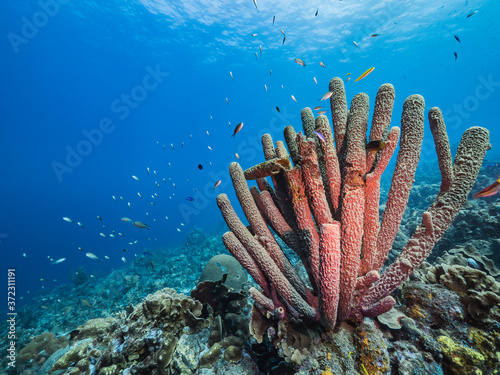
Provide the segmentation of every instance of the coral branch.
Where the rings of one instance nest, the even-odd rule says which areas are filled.
[[[423,98],[419,95],[411,95],[404,103],[401,124],[401,129],[402,135],[400,141],[400,146],[387,202],[376,246],[377,250],[377,255],[374,260],[373,269],[380,270],[384,263],[391,248],[406,207],[420,156],[421,145],[423,140],[424,126],[424,115],[425,103]]]
[[[320,253],[319,284],[319,309],[321,316],[321,321],[324,327],[328,330],[333,329],[336,323],[339,298],[340,266],[340,225],[336,221],[335,223],[322,225],[320,235]]]
[[[346,138],[346,153],[343,174],[342,202],[341,211],[341,255],[340,296],[339,304],[338,321],[345,321],[349,316],[357,278],[359,270],[361,249],[363,234],[363,224],[365,204],[365,183],[363,178],[366,164],[365,146],[369,107],[369,102],[367,94],[358,94],[352,99]]]

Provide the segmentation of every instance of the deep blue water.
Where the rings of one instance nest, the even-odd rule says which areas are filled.
[[[300,129],[300,109],[317,106],[332,77],[353,73],[345,85],[349,101],[357,92],[368,92],[372,107],[378,86],[389,81],[397,90],[392,125],[399,125],[403,99],[416,92],[424,96],[427,107],[440,106],[445,116],[452,145],[456,145],[466,127],[478,125],[490,128],[492,148],[486,158],[499,160],[500,78],[499,1],[355,1],[315,2],[258,0],[259,13],[251,1],[59,1],[41,1],[4,1],[0,7],[1,44],[0,127],[1,177],[0,249],[5,280],[7,268],[16,268],[18,297],[69,281],[69,271],[81,265],[98,276],[125,265],[120,259],[124,255],[130,261],[145,248],[172,247],[182,244],[187,233],[197,226],[211,231],[222,220],[214,199],[222,191],[234,197],[226,168],[238,152],[243,169],[263,160],[258,137],[266,132],[281,140],[283,127],[291,123]],[[435,160],[432,138],[428,126],[421,159]],[[119,219],[125,216],[150,224],[151,230],[137,228]],[[112,260],[100,262],[85,257],[87,251]],[[370,67],[376,69],[362,81],[353,80]],[[234,139],[230,138],[237,123],[245,122],[242,130]],[[48,258],[68,260],[53,266]],[[306,67],[295,64],[294,58],[304,59]],[[223,181],[215,191],[211,188],[218,179]],[[75,223],[65,222],[62,217],[70,217]]]

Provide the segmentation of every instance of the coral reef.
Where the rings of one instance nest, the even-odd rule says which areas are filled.
[[[348,112],[342,79],[334,78],[330,82],[333,133],[325,116],[315,117],[308,107],[301,112],[304,135],[298,133],[289,125],[285,130],[288,153],[282,141],[277,142],[275,148],[270,135],[264,134],[262,141],[266,161],[243,171],[238,163],[231,163],[229,170],[236,195],[249,224],[248,229],[237,216],[227,196],[223,194],[218,196],[217,203],[230,230],[223,235],[224,245],[249,273],[261,289],[251,288],[249,292],[255,302],[249,330],[259,342],[272,341],[280,348],[280,354],[287,360],[301,367],[305,358],[317,358],[318,344],[333,341],[346,320],[355,325],[349,339],[355,344],[352,351],[339,355],[337,369],[332,363],[323,370],[380,374],[389,373],[392,361],[389,351],[401,344],[409,353],[420,351],[403,343],[386,343],[384,334],[369,318],[388,312],[396,305],[396,296],[390,296],[424,261],[462,208],[474,184],[486,152],[490,148],[487,130],[479,127],[470,128],[464,133],[453,162],[444,121],[438,107],[429,110],[429,121],[434,138],[441,176],[441,186],[436,185],[437,195],[429,208],[420,212],[421,223],[414,222],[413,235],[405,241],[401,253],[383,274],[379,275],[394,242],[409,199],[422,144],[425,106],[422,96],[414,95],[405,100],[401,122],[403,128],[389,128],[395,92],[390,84],[382,85],[377,94],[370,136],[366,139],[368,116],[368,97],[364,94],[355,95]],[[420,286],[409,283],[414,286],[403,299],[402,313],[389,326],[402,331],[401,335],[418,335],[421,346],[431,353],[421,371],[438,368],[445,340],[433,335],[427,336],[419,325],[413,325],[408,321],[429,320],[436,325],[442,320],[447,324],[461,317],[462,308],[451,306],[453,301],[459,302],[458,296],[447,299],[449,291],[424,284]],[[381,222],[379,222],[381,176],[395,150],[400,132],[399,152]],[[269,228],[273,230],[300,258],[308,277],[305,281],[285,255]],[[358,360],[350,367],[346,365],[346,353],[349,360],[353,355]],[[246,180],[256,179],[258,187],[248,188]],[[406,369],[413,362],[406,361]]]
[[[200,275],[198,282],[209,281],[217,281],[221,279],[223,274],[227,273],[227,278],[225,282],[228,287],[234,289],[235,291],[239,291],[247,280],[247,276],[239,262],[232,256],[225,254],[220,254],[213,257],[207,262]]]
[[[238,163],[231,163],[230,172],[236,194],[250,225],[250,232],[237,216],[225,194],[218,195],[217,202],[230,231],[222,236],[226,247],[250,273],[263,292],[252,290],[252,296],[259,308],[278,319],[298,317],[311,321],[319,321],[328,331],[345,320],[377,316],[391,309],[396,304],[390,294],[423,262],[464,204],[477,176],[486,151],[490,148],[487,129],[472,127],[465,132],[453,163],[443,118],[439,109],[433,108],[429,113],[429,120],[434,138],[442,177],[440,192],[432,205],[422,216],[422,221],[396,261],[379,278],[379,271],[383,265],[396,235],[407,204],[420,154],[423,132],[425,103],[421,96],[413,95],[406,100],[403,108],[401,136],[397,161],[382,222],[379,223],[380,178],[396,147],[400,131],[398,127],[389,128],[395,94],[391,84],[382,85],[377,94],[369,141],[383,145],[374,150],[367,149],[368,97],[364,94],[355,95],[348,112],[343,82],[339,77],[330,81],[333,134],[326,116],[315,117],[308,107],[301,112],[305,137],[289,126],[284,130],[290,156],[281,141],[275,148],[269,135],[263,135],[262,140],[266,161],[243,172]],[[306,286],[282,251],[269,229],[267,223],[297,254],[306,268],[312,290]],[[246,180],[256,179],[260,189],[247,187]],[[264,178],[271,177],[274,189]]]
[[[90,320],[78,328],[72,347],[54,363],[49,371],[70,370],[71,374],[95,373],[106,374],[121,374],[125,370],[135,374],[167,374],[180,336],[187,332],[197,333],[208,325],[209,321],[201,317],[202,311],[202,304],[198,301],[167,288],[148,296],[128,314],[122,313],[117,316]]]

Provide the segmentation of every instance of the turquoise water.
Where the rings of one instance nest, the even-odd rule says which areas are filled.
[[[424,96],[427,108],[439,106],[444,114],[451,142],[455,147],[466,127],[478,125],[489,128],[493,149],[487,153],[488,160],[498,160],[500,100],[498,1],[450,1],[438,3],[431,1],[338,1],[334,2],[258,1],[258,12],[252,1],[134,1],[45,1],[4,2],[0,15],[2,66],[0,92],[1,137],[1,183],[0,248],[4,266],[17,269],[18,298],[70,281],[68,272],[82,265],[91,273],[104,275],[125,265],[120,258],[124,255],[129,263],[146,248],[171,247],[184,243],[186,234],[198,226],[210,231],[222,221],[214,199],[220,191],[234,197],[226,168],[239,155],[243,169],[264,160],[258,138],[268,131],[276,140],[281,139],[284,126],[291,124],[300,129],[300,109],[328,103],[319,101],[333,76],[352,77],[345,84],[348,100],[360,91],[369,94],[372,107],[378,86],[389,81],[397,90],[392,125],[399,125],[403,100],[414,92]],[[436,159],[428,124],[421,158],[427,161]],[[151,225],[150,231],[119,220],[124,216]],[[376,67],[365,79],[353,81],[370,67]],[[236,124],[245,123],[241,131],[231,139]],[[103,263],[84,256],[88,252],[94,253]],[[294,63],[295,57],[304,60],[306,67]],[[57,265],[49,260],[66,259]]]

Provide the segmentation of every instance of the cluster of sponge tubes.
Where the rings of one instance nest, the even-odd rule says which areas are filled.
[[[475,181],[489,144],[489,132],[480,126],[465,130],[453,162],[443,117],[439,108],[432,108],[428,114],[442,176],[440,191],[434,202],[423,215],[422,222],[396,260],[383,274],[379,274],[391,248],[407,205],[421,151],[424,131],[424,98],[413,94],[404,103],[400,127],[390,125],[395,95],[393,85],[385,84],[378,89],[368,143],[367,132],[369,112],[369,97],[363,93],[354,96],[348,111],[343,81],[339,77],[330,80],[332,127],[324,114],[315,119],[311,109],[305,108],[301,113],[304,135],[288,125],[284,132],[289,153],[281,140],[274,145],[270,135],[266,134],[261,138],[266,161],[244,171],[237,162],[230,165],[230,173],[236,195],[249,224],[248,229],[236,214],[227,196],[220,193],[217,203],[230,230],[223,235],[224,245],[246,269],[261,289],[252,288],[250,292],[258,308],[268,316],[280,319],[290,316],[319,321],[328,331],[345,320],[377,316],[392,308],[396,302],[390,295],[426,258],[447,229],[464,203]],[[379,218],[380,178],[397,146],[399,137],[399,150],[386,206],[381,222]],[[278,244],[270,228],[299,256],[308,274],[309,286],[303,281]],[[258,186],[248,188],[247,180],[256,180]],[[272,184],[265,177],[270,177]]]

